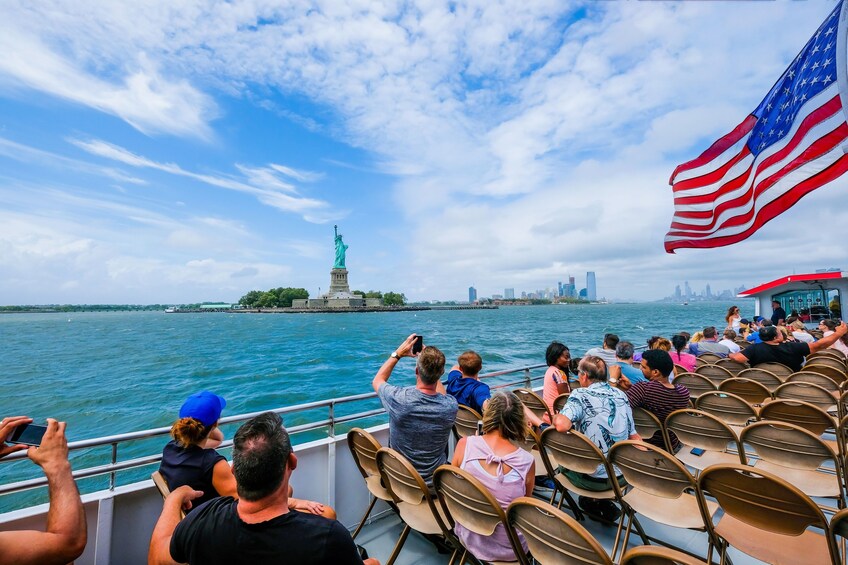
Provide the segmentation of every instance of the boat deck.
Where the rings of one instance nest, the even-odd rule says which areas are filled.
[[[387,512],[365,526],[357,537],[356,542],[366,548],[369,556],[376,558],[385,565],[403,529],[403,524],[395,514]],[[680,529],[662,525],[638,515],[638,519],[648,535],[674,544],[687,551],[705,558],[707,549],[707,537],[705,533]],[[448,565],[451,555],[439,554],[434,545],[413,531],[411,532],[396,561],[396,565]],[[589,519],[580,523],[595,537],[608,553],[612,550],[616,528]],[[764,563],[730,547],[728,554],[734,565],[758,565]],[[642,541],[634,531],[631,535],[628,547],[642,546]],[[714,551],[713,558],[714,562],[718,563],[718,554]],[[548,491],[541,490],[540,494]]]

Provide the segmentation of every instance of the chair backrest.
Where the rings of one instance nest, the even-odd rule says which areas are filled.
[[[632,412],[637,433],[643,438],[651,438],[656,432],[660,432],[666,450],[671,451],[669,444],[670,442],[662,423],[656,415],[645,409],[640,407],[632,407]]]
[[[767,388],[771,393],[784,382],[784,381],[772,372],[758,366],[756,367],[743,370],[737,374],[737,378],[742,378],[758,382]]]
[[[698,399],[696,403],[696,409],[712,414],[726,423],[732,425],[745,425],[749,422],[757,419],[757,412],[751,405],[741,398],[731,393],[719,391],[703,393]]]
[[[818,385],[832,393],[840,391],[839,383],[835,381],[830,377],[822,373],[803,370],[801,371],[790,375],[786,382],[803,382]]]
[[[553,427],[549,427],[541,435],[542,453],[546,466],[551,465],[547,472],[552,473],[560,466],[576,472],[588,474],[594,473],[600,465],[604,465],[610,474],[609,463],[604,455],[596,445],[584,435],[573,430],[566,432],[559,432]]]
[[[642,441],[624,440],[615,443],[610,449],[608,456],[611,465],[618,468],[631,488],[656,496],[671,499],[677,499],[685,492],[694,492],[696,488],[696,481],[683,464],[673,456],[651,444]]]
[[[739,453],[743,453],[736,434],[724,421],[709,413],[693,409],[682,409],[671,413],[666,420],[666,429],[676,434],[680,441],[686,445],[712,451],[726,451],[729,444],[733,444]]]
[[[764,405],[760,410],[760,418],[765,421],[777,421],[786,422],[797,425],[819,436],[825,433],[825,431],[835,426],[835,420],[819,407],[803,401],[778,399]]]
[[[843,542],[848,536],[848,509],[842,509],[835,514],[831,519],[830,524],[830,532],[833,539],[832,543],[838,547],[842,547],[843,551],[843,560],[839,563],[845,563],[844,559],[846,550],[844,545],[840,541],[840,537]]]
[[[816,372],[828,376],[838,383],[846,382],[846,369],[843,367],[836,367],[819,362],[827,360],[830,364],[831,361],[824,358],[815,360],[817,361],[813,363],[808,363],[803,367],[803,371],[808,372]],[[843,363],[841,361],[832,361],[833,364]]]
[[[555,399],[553,403],[554,413],[557,414],[561,412],[567,401],[571,393],[565,393],[558,395]]]
[[[457,439],[464,437],[476,435],[478,430],[478,422],[482,420],[482,416],[475,410],[467,406],[459,404],[457,413],[453,428],[454,434]]]
[[[698,355],[696,359],[712,364],[719,360],[723,358],[723,357],[714,353],[705,352]]]
[[[697,367],[695,371],[698,374],[708,378],[716,384],[722,381],[733,377],[733,374],[726,368],[716,365],[702,365],[704,366]]]
[[[770,473],[741,465],[714,465],[703,471],[699,477],[698,484],[699,491],[705,496],[713,496],[725,513],[742,522],[759,529],[787,536],[798,536],[812,526],[819,527],[828,532],[828,521],[815,502],[798,489],[786,481]],[[834,551],[829,538],[828,543],[833,557]]]
[[[613,563],[600,543],[581,525],[573,518],[560,510],[543,501],[528,497],[521,497],[514,500],[507,510],[508,522],[524,535],[531,553],[538,562],[548,564],[565,563],[587,565],[609,565]]]
[[[783,381],[794,372],[793,369],[783,364],[775,362],[769,362],[757,364],[754,368],[766,370],[774,374]]]
[[[686,386],[690,393],[690,397],[694,400],[698,398],[703,393],[717,390],[716,384],[711,380],[706,377],[695,373],[688,372],[677,375],[673,380],[673,384]]]
[[[714,364],[729,370],[733,375],[737,375],[741,371],[751,367],[746,363],[741,363],[732,359],[728,358],[722,358],[717,361]]]
[[[363,477],[375,476],[380,474],[376,461],[376,457],[378,450],[382,447],[378,440],[368,432],[360,428],[352,428],[347,435],[347,442],[354,461]]]
[[[774,394],[776,399],[787,399],[804,401],[826,410],[832,406],[836,405],[837,400],[835,396],[826,389],[818,385],[804,382],[787,382],[777,388]]]
[[[678,375],[689,372],[687,371],[689,370],[681,365],[675,363],[673,367],[674,371],[674,375]]]
[[[151,478],[164,500],[171,492],[166,480],[159,470],[157,470],[151,474]],[[180,517],[183,518],[186,516],[185,510],[181,509],[180,512]]]
[[[530,390],[522,388],[518,388],[513,391],[527,408],[538,417],[543,419],[546,414],[548,417],[548,421],[553,422],[553,416],[550,412],[549,408],[541,397],[534,392]]]
[[[816,470],[826,461],[831,461],[838,466],[838,456],[820,437],[799,426],[785,422],[767,421],[760,421],[749,425],[743,429],[740,435],[740,441],[747,450],[752,447],[760,459],[793,469]]]
[[[483,536],[491,536],[500,523],[506,530],[519,562],[526,563],[523,551],[507,521],[506,513],[488,489],[477,479],[465,470],[449,465],[442,465],[434,473],[434,486],[445,513],[454,522],[460,524],[470,531]]]
[[[758,405],[762,403],[767,399],[772,398],[772,392],[764,385],[756,381],[737,377],[735,377],[721,382],[718,387],[719,391],[732,393],[753,405]]]
[[[377,451],[376,461],[384,484],[398,508],[398,512],[405,523],[417,531],[430,534],[448,534],[452,527],[445,523],[437,509],[429,490],[423,479],[407,459],[394,450],[384,447]]]
[[[835,348],[831,347],[810,354],[806,359],[808,363],[813,362],[811,361],[820,357],[828,357],[843,361],[843,363],[848,363],[848,359],[843,352]]]

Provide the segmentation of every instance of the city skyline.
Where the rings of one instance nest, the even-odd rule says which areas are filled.
[[[42,3],[13,0],[4,4],[0,35],[0,161],[0,304],[233,302],[252,289],[301,286],[316,296],[332,260],[332,226],[338,224],[350,248],[347,259],[354,287],[403,291],[410,300],[463,299],[472,276],[483,294],[521,293],[568,285],[566,273],[597,273],[597,297],[654,300],[671,293],[667,280],[709,280],[715,290],[770,280],[792,271],[811,272],[833,259],[832,231],[810,227],[844,225],[848,215],[842,200],[848,177],[815,191],[748,240],[728,248],[663,251],[663,239],[674,213],[669,177],[677,165],[696,157],[749,114],[832,9],[832,2],[621,2],[367,3],[356,9],[342,3],[320,0],[309,6],[277,2],[101,2]]]

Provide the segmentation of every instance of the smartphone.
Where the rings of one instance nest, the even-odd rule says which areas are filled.
[[[483,424],[482,420],[478,420],[477,425],[477,435],[479,436],[483,435]]]
[[[700,456],[704,454],[705,453],[705,449],[699,448],[692,448],[691,450],[691,454],[695,456]]]
[[[423,349],[423,335],[416,335],[415,341],[412,347],[412,354],[415,355],[419,354]]]
[[[13,444],[23,444],[33,446],[40,446],[43,437],[46,431],[47,427],[43,425],[29,424],[22,424],[15,428],[7,442]]]

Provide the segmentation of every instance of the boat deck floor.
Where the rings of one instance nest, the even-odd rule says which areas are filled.
[[[386,512],[376,519],[365,525],[355,541],[366,548],[369,556],[376,558],[385,565],[403,529],[403,525],[398,516],[390,512]],[[652,521],[642,516],[637,516],[647,535],[666,541],[705,559],[707,548],[707,537],[705,533],[666,526]],[[439,554],[435,546],[413,530],[408,537],[395,565],[448,565],[451,555]],[[609,554],[612,548],[616,532],[615,528],[587,518],[581,523],[599,542]],[[730,547],[728,554],[734,565],[756,565],[764,563]],[[642,540],[635,531],[631,535],[628,547],[642,546]],[[718,563],[718,553],[713,552],[713,562]]]

